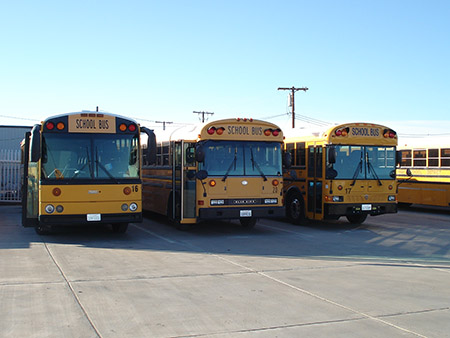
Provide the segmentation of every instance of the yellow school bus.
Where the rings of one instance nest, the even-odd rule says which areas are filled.
[[[450,146],[447,140],[431,140],[428,144],[426,139],[403,143],[398,147],[401,154],[401,166],[397,171],[397,176],[399,181],[398,192],[398,202],[404,205],[419,204],[434,206],[450,207]]]
[[[47,234],[56,226],[79,224],[93,224],[106,223],[111,224],[114,232],[126,232],[129,222],[142,222],[140,127],[134,120],[116,115],[87,111],[77,113],[70,113],[47,118],[40,124],[36,125],[26,134],[22,145],[23,171],[22,225],[28,227],[35,227],[37,234]]]
[[[193,224],[203,220],[230,219],[239,219],[243,226],[254,227],[258,218],[275,217],[284,215],[282,188],[283,184],[282,169],[282,151],[283,133],[275,124],[257,120],[237,118],[214,121],[198,128],[193,127],[183,128],[173,133],[170,140],[158,142],[156,159],[143,166],[143,209],[166,215],[180,229],[186,230]],[[183,137],[176,136],[183,133]]]
[[[396,189],[396,159],[397,133],[390,128],[380,125],[368,123],[348,123],[332,127],[320,134],[303,137],[291,137],[285,139],[285,151],[290,154],[292,161],[292,167],[284,175],[284,190],[287,216],[296,224],[300,224],[306,219],[316,220],[335,219],[345,215],[349,222],[359,224],[365,221],[368,215],[377,215],[397,212]]]

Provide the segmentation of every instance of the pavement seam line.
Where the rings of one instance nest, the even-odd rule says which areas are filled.
[[[43,242],[44,245],[48,254],[58,269],[60,273],[64,279],[78,305],[94,331],[97,335],[98,337],[102,338],[102,337],[99,331],[96,327],[92,320],[90,318],[86,310],[82,304],[81,301],[77,295],[70,282],[67,278],[62,269],[52,254],[46,242]]]
[[[152,231],[146,229],[142,227],[135,224],[131,224],[135,227],[153,236],[163,240],[171,244],[180,244],[179,242],[175,241],[172,240],[166,237],[159,235]]]
[[[306,290],[300,288],[293,285],[271,276],[267,275],[266,273],[257,271],[253,269],[232,261],[221,256],[214,254],[216,256],[221,259],[230,263],[241,267],[254,272],[269,279],[310,296],[326,302],[335,306],[337,306],[369,319],[371,319],[405,332],[418,336],[418,337],[427,338],[426,336],[420,334],[410,330],[406,329],[384,320],[356,310],[328,299],[315,294]]]

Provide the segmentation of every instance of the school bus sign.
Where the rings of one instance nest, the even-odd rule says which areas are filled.
[[[283,141],[283,134],[281,130],[273,127],[273,125],[267,122],[258,120],[248,119],[240,119],[232,120],[226,119],[228,120],[221,120],[210,123],[203,128],[200,137],[201,139],[230,140],[237,140],[258,141],[262,140],[267,141],[268,136],[272,137],[272,141]]]
[[[86,114],[82,113],[80,114],[76,114],[68,115],[68,122],[69,132],[82,133],[116,133],[116,119],[110,116],[106,116],[103,114]]]

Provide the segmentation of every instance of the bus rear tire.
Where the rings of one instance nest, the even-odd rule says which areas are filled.
[[[240,218],[240,222],[243,227],[248,228],[252,228],[256,225],[257,221],[257,218],[249,217],[251,218]]]
[[[288,217],[293,224],[300,225],[304,223],[306,218],[305,219],[305,214],[303,198],[297,193],[293,193],[289,195],[288,195],[286,207],[286,212]]]
[[[367,216],[367,214],[356,214],[354,215],[348,215],[346,216],[348,221],[352,224],[361,224],[366,220]]]
[[[114,223],[116,224],[112,224],[112,230],[115,234],[116,233],[122,234],[126,232],[128,227],[128,223]]]
[[[52,226],[48,225],[40,225],[42,224],[35,226],[35,232],[39,235],[47,235],[51,234],[52,230]]]

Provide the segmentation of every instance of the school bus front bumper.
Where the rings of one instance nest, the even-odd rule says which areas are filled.
[[[255,218],[266,218],[285,217],[285,208],[281,206],[265,207],[244,206],[242,207],[219,207],[199,208],[199,219],[236,219],[248,217]]]
[[[341,203],[343,204],[324,203],[325,214],[331,216],[345,216],[359,214],[366,214],[374,216],[389,213],[397,213],[397,203],[367,203],[357,204],[353,203],[349,204]]]

